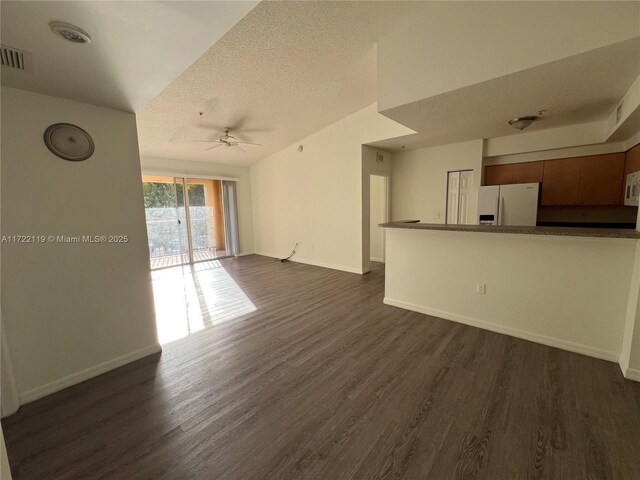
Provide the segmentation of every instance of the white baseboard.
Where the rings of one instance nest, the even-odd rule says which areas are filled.
[[[380,263],[384,263],[384,259],[382,258],[372,258],[374,257],[370,258],[370,261],[378,262]]]
[[[298,257],[294,256],[290,261],[309,265],[332,269],[336,270],[343,271],[350,273],[363,274],[363,272],[361,269],[322,262],[313,261]],[[259,255],[274,258],[280,258],[279,255],[265,252],[255,252],[256,255]]]
[[[603,350],[586,345],[540,334],[531,332],[478,319],[408,303],[386,297],[384,299],[385,304],[445,319],[499,333],[519,338],[541,344],[596,358],[614,362],[618,362],[620,353]]]
[[[69,387],[117,368],[155,353],[161,352],[162,348],[160,344],[156,344],[113,359],[88,368],[41,386],[35,388],[19,394],[19,403],[22,405],[33,401]]]
[[[237,253],[239,254],[236,256],[242,257],[240,256],[245,256],[252,255],[255,253],[251,251],[247,251],[249,252],[243,252]]]
[[[623,371],[623,374],[626,379],[632,380],[638,382],[640,382],[640,370],[631,368],[627,368],[626,371]]]

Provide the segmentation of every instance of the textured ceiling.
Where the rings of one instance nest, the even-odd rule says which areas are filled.
[[[129,111],[135,111],[157,95],[250,10],[258,2],[232,1],[200,2],[192,1],[13,1],[1,0],[1,43],[32,53],[29,71],[13,70],[3,67],[1,75],[3,85],[92,104]],[[67,42],[54,35],[48,25],[51,21],[62,21],[76,25],[89,33],[92,39],[90,44],[80,45]]]
[[[241,165],[249,165],[377,101],[375,40],[397,27],[401,19],[427,6],[425,2],[383,2],[262,2],[256,7],[152,101],[137,113],[140,149],[142,155]],[[221,135],[216,132],[226,126],[231,127],[233,135],[244,141],[259,143],[263,146],[246,146],[246,153],[234,148],[222,147],[203,152],[207,144],[191,141],[214,139]]]
[[[374,143],[376,147],[397,150],[404,145],[407,149],[446,144],[480,138],[493,138],[521,133],[506,123],[509,119],[520,116],[535,115],[541,110],[546,110],[539,121],[534,122],[525,132],[529,132],[606,119],[640,73],[640,36],[629,40],[556,61],[388,110],[382,114],[420,133]]]

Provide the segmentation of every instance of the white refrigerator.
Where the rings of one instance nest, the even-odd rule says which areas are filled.
[[[478,205],[478,224],[495,225],[536,226],[539,191],[539,183],[529,183],[527,184],[515,184],[488,186],[480,187]]]

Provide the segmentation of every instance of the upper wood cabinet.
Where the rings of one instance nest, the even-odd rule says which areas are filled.
[[[579,205],[580,167],[580,158],[571,158],[550,161],[545,161],[542,185],[541,205],[545,206],[556,205]]]
[[[580,176],[579,199],[580,204],[585,205],[616,205],[620,204],[623,186],[625,159],[624,153],[601,155],[581,158],[581,171]]]
[[[542,185],[541,205],[545,206],[558,205],[617,205],[621,203],[621,199],[623,184],[625,157],[623,153],[581,157],[545,161]]]
[[[486,166],[485,170],[484,185],[497,185],[508,184],[512,183],[513,179],[513,164],[508,164],[506,165],[500,165]]]
[[[484,185],[495,185],[529,183],[537,183],[542,181],[543,171],[543,161],[531,162],[512,164],[485,166],[485,172]]]
[[[524,183],[539,183],[543,181],[543,172],[544,162],[540,161],[535,162],[530,162],[513,164],[514,169],[513,172],[513,183],[519,184]]]
[[[629,173],[633,173],[639,171],[640,171],[640,143],[634,147],[626,152],[625,171],[624,170],[625,178]]]
[[[541,206],[595,205],[623,205],[623,192],[626,174],[640,170],[640,144],[625,153],[616,153],[542,161],[485,166],[484,185],[496,185],[530,183],[542,183],[541,192]]]

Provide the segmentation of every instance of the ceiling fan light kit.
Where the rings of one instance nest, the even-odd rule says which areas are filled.
[[[239,149],[244,152],[247,151],[240,145],[246,145],[261,146],[261,144],[256,143],[239,141],[238,139],[230,134],[231,129],[229,127],[225,127],[223,131],[224,135],[217,140],[193,140],[194,142],[215,143],[213,146],[203,149],[203,151],[207,151],[222,146],[230,147],[234,147]]]

